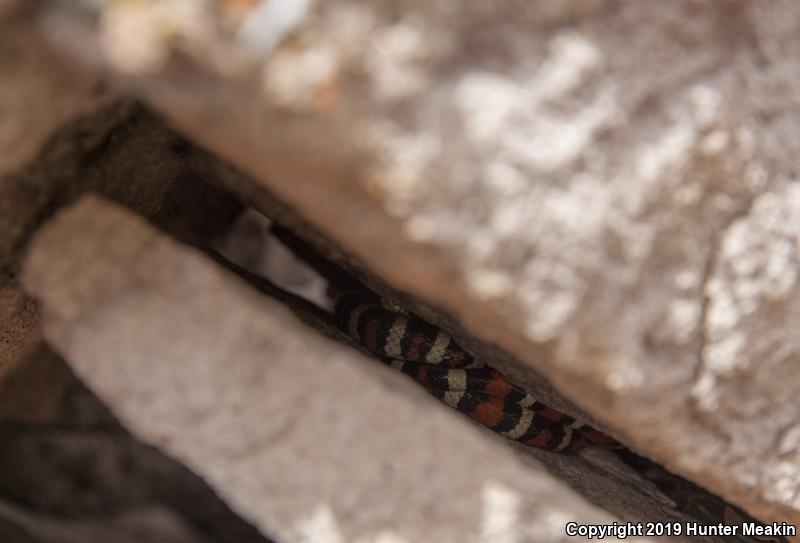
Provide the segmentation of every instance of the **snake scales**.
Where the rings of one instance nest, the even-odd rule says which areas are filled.
[[[501,435],[529,446],[552,451],[563,451],[582,440],[601,445],[614,446],[616,442],[612,438],[573,418],[539,402],[521,388],[511,383],[499,372],[479,362],[457,344],[449,334],[414,315],[365,291],[345,291],[336,296],[334,311],[336,323],[352,338],[380,360],[410,376],[438,399]]]

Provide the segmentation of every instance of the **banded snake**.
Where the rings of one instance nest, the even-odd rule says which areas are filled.
[[[348,343],[410,377],[439,400],[499,434],[527,446],[557,453],[570,452],[584,445],[593,445],[615,450],[620,458],[675,501],[678,511],[703,522],[716,523],[758,522],[739,509],[627,449],[610,436],[568,415],[541,403],[498,371],[477,360],[457,343],[451,335],[388,299],[378,296],[335,265],[316,255],[304,242],[282,227],[273,227],[272,233],[296,255],[325,277],[333,286],[334,302],[332,315],[304,299],[286,291],[270,281],[235,264],[213,250],[208,250],[209,256],[242,277],[258,290],[285,303],[302,319],[321,329],[332,327],[349,339]],[[774,536],[734,538],[745,543],[751,541],[785,543],[786,538]]]
[[[705,522],[735,524],[753,521],[746,514],[689,482],[674,476],[651,462],[625,449],[610,436],[570,416],[543,404],[495,370],[480,362],[458,345],[449,334],[390,301],[363,290],[341,290],[334,299],[334,319],[340,329],[376,358],[407,375],[444,403],[503,436],[531,447],[554,452],[567,452],[581,442],[619,450],[621,456],[628,464],[637,466],[640,473],[673,498],[681,511]],[[786,540],[778,537],[754,536],[757,541],[779,543]]]
[[[387,301],[367,292],[350,290],[337,294],[334,306],[334,318],[339,327],[378,359],[410,376],[438,399],[501,435],[529,446],[556,452],[567,450],[581,439],[597,445],[616,446],[616,440],[569,416],[539,402],[521,388],[511,383],[499,372],[478,361],[456,343],[450,335],[437,327]]]

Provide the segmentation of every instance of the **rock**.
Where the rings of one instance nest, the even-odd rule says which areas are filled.
[[[100,77],[92,72],[67,63],[35,29],[40,14],[35,3],[4,3],[0,8],[0,67],[4,75],[0,92],[0,273],[0,376],[38,346],[38,309],[18,285],[19,261],[30,236],[49,215],[87,190],[100,192],[158,221],[173,234],[183,238],[210,236],[239,209],[230,197],[208,186],[185,162],[185,152],[190,145],[163,124],[160,119],[140,106],[112,91]],[[198,207],[210,199],[214,190],[215,204],[207,209]]]
[[[230,217],[229,211],[238,211],[238,206],[226,195],[218,194],[214,209],[201,210],[198,205],[208,199],[211,190],[185,162],[184,155],[188,144],[162,123],[160,119],[129,100],[111,92],[96,75],[69,65],[34,31],[35,7],[19,5],[3,15],[0,60],[5,82],[0,93],[0,215],[0,328],[0,374],[24,357],[39,341],[37,308],[18,286],[19,260],[32,233],[46,217],[87,190],[101,192],[160,222],[174,234],[181,237],[205,235]],[[190,185],[196,185],[195,190],[183,190]]]
[[[241,28],[208,24],[208,13],[185,19],[145,2],[135,15],[106,6],[94,31],[82,40],[101,40],[112,51],[105,64],[188,135],[238,165],[353,255],[352,259],[418,301],[418,309],[464,336],[493,363],[568,411],[579,412],[547,391],[537,373],[631,446],[766,519],[800,523],[796,392],[800,387],[797,277],[798,252],[796,139],[797,51],[792,38],[800,12],[793,2],[700,3],[689,0],[654,5],[597,1],[513,3],[501,8],[481,3],[335,1],[300,5],[275,27],[262,8],[245,15]],[[159,19],[175,33],[148,37],[161,56],[149,64],[131,63],[122,29],[127,16]],[[237,66],[247,50],[266,60],[249,71],[222,74],[225,58]],[[251,28],[263,28],[267,39],[253,41]]]
[[[0,89],[0,206],[0,333],[0,373],[23,356],[38,341],[36,308],[28,297],[23,294],[15,280],[17,256],[31,227],[48,207],[50,192],[40,188],[41,183],[23,174],[48,141],[62,128],[80,118],[103,109],[110,101],[109,94],[101,89],[98,77],[90,72],[65,63],[55,55],[42,37],[34,31],[31,8],[20,2],[7,2],[0,4],[0,23],[4,31],[0,34],[0,64],[3,74],[3,84]],[[45,183],[51,185],[58,183],[51,176]]]
[[[282,307],[262,296],[198,252],[174,242],[128,212],[96,198],[86,198],[48,224],[34,242],[25,271],[25,284],[43,303],[45,336],[133,434],[180,460],[210,483],[234,509],[279,541],[567,541],[563,528],[568,521],[607,523],[615,520],[545,471],[537,460],[521,457],[501,439],[434,401],[406,378],[301,325]],[[666,515],[669,507],[618,476],[608,477],[610,500],[631,516]],[[574,457],[563,461],[588,474],[585,458]]]
[[[76,82],[38,102],[68,106],[11,122],[7,137],[31,121],[30,138],[0,137],[12,149],[0,164],[14,172],[70,114],[93,78],[74,65],[62,65],[39,46],[44,36],[91,67],[103,66],[121,83],[164,113],[183,132],[254,176],[223,175],[224,182],[263,211],[274,211],[278,200],[299,211],[286,214],[322,247],[362,273],[376,288],[397,289],[412,308],[451,330],[481,356],[559,408],[595,421],[640,451],[769,520],[800,522],[797,472],[797,328],[795,140],[796,54],[793,36],[799,15],[794,3],[702,3],[686,0],[658,5],[596,1],[513,3],[500,7],[478,2],[271,2],[248,12],[245,3],[101,3],[89,18],[83,8],[51,0],[31,6],[7,0],[0,5],[0,19],[13,46],[23,42],[55,69],[29,69],[3,57],[27,81],[54,76]],[[7,284],[1,294],[0,366],[20,357],[36,343],[36,309],[13,282],[19,247],[53,206],[19,206],[17,197],[6,200],[0,167],[0,201],[15,202],[7,240],[0,241],[0,261]],[[5,103],[18,104],[22,94],[12,86]]]
[[[4,541],[17,541],[14,529],[1,524],[5,520],[35,536],[37,541],[66,541],[67,534],[74,532],[70,537],[115,539],[108,534],[117,533],[121,537],[141,537],[160,541],[174,536],[177,529],[190,539],[195,534],[207,543],[228,541],[259,543],[267,541],[252,527],[236,516],[204,482],[180,464],[134,439],[84,385],[72,373],[64,361],[49,349],[41,347],[5,375],[0,385],[0,456],[0,530]]]
[[[0,436],[2,463],[0,482],[5,501],[0,514],[0,540],[25,541],[28,534],[37,541],[126,541],[147,536],[147,540],[265,541],[254,529],[236,517],[204,483],[179,465],[134,441],[70,372],[64,362],[41,344],[38,306],[19,286],[20,259],[33,232],[57,209],[89,190],[103,193],[144,214],[178,237],[197,241],[214,235],[240,208],[229,196],[207,185],[184,161],[187,143],[150,112],[110,89],[100,76],[66,62],[36,31],[39,3],[0,1],[0,69],[4,77],[0,90]],[[192,529],[170,527],[174,517]],[[95,522],[92,517],[117,517],[109,522]]]

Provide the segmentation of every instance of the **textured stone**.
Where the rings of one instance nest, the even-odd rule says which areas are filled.
[[[43,303],[45,335],[133,433],[177,458],[206,479],[240,513],[280,541],[548,541],[563,541],[566,521],[609,522],[614,519],[547,473],[535,459],[519,457],[504,441],[434,401],[404,377],[304,327],[282,307],[261,296],[196,251],[175,243],[127,212],[90,197],[54,219],[37,238],[26,266],[25,283]],[[610,503],[616,501],[632,515],[666,515],[667,503],[657,504],[632,485],[607,477]],[[578,456],[565,462],[587,463]]]
[[[0,360],[0,372],[21,358],[38,341],[36,309],[30,299],[22,293],[14,279],[16,271],[16,257],[32,222],[36,221],[47,206],[47,199],[34,183],[22,182],[15,176],[27,167],[50,138],[65,125],[108,104],[109,94],[98,90],[99,81],[96,75],[67,64],[55,56],[43,38],[33,30],[31,9],[21,2],[6,2],[0,3],[0,69],[3,75],[3,83],[0,87],[0,233]]]
[[[15,529],[3,525],[4,521],[36,537],[37,541],[72,541],[71,537],[84,541],[108,541],[112,534],[118,534],[119,538],[139,536],[151,541],[160,541],[181,532],[192,542],[196,534],[205,542],[267,543],[265,539],[252,527],[235,515],[201,479],[176,462],[133,438],[86,387],[74,375],[64,361],[45,346],[33,352],[6,374],[0,382],[0,492],[0,533],[4,542],[18,542]]]
[[[159,221],[180,237],[196,237],[214,229],[232,208],[230,198],[217,193],[214,209],[201,207],[212,197],[210,188],[185,164],[183,156],[187,144],[151,113],[109,91],[97,76],[67,63],[33,30],[36,19],[36,7],[32,4],[19,4],[0,14],[0,67],[4,77],[0,97],[0,268],[0,374],[27,354],[38,342],[38,313],[35,305],[18,286],[19,260],[32,233],[56,209],[88,190],[101,192]]]
[[[566,410],[577,412],[543,387],[537,372],[630,445],[766,519],[800,523],[797,391],[800,387],[798,300],[797,150],[798,46],[794,36],[800,14],[796,2],[668,2],[554,1],[503,3],[434,1],[289,3],[274,0],[250,13],[237,35],[235,18],[214,18],[200,8],[191,18],[153,1],[138,3],[134,13],[107,3],[94,31],[53,10],[50,22],[103,45],[91,61],[103,62],[186,133],[247,171],[381,278],[439,311],[418,310],[455,330],[491,362]],[[162,21],[167,32],[147,34],[145,53],[132,58],[128,21]],[[248,50],[260,61],[235,74]]]

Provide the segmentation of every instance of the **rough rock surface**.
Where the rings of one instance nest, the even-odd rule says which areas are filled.
[[[727,497],[767,520],[800,521],[800,420],[796,394],[800,390],[798,285],[800,186],[797,181],[798,46],[794,36],[800,15],[796,2],[645,2],[580,1],[510,2],[501,7],[483,2],[356,2],[349,0],[292,3],[275,0],[252,11],[231,43],[200,6],[190,19],[145,2],[127,12],[111,2],[101,15],[95,34],[108,56],[96,56],[192,136],[247,170],[392,284],[453,315],[452,323],[514,355],[519,363],[495,362],[523,381],[532,367],[637,449]],[[219,71],[241,50],[268,56],[255,79]],[[159,20],[170,32],[148,34],[147,46],[132,50],[126,23]],[[55,9],[49,17],[69,33],[88,29]]]
[[[36,310],[30,299],[22,293],[14,279],[16,256],[32,223],[39,219],[46,204],[33,183],[20,181],[14,177],[33,160],[46,142],[63,126],[108,104],[108,94],[98,90],[99,80],[97,76],[65,63],[57,57],[42,37],[34,31],[28,7],[21,2],[5,2],[0,5],[0,65],[4,82],[0,87],[0,233],[0,359],[0,373],[32,348],[38,340]]]
[[[437,403],[402,376],[304,328],[284,308],[258,294],[199,253],[174,242],[126,211],[89,197],[48,224],[35,241],[25,272],[26,285],[43,301],[45,335],[134,433],[179,459],[211,483],[237,511],[280,541],[440,541],[563,541],[566,521],[611,522],[614,517],[590,504],[531,459],[524,460],[502,440]],[[612,480],[608,496],[633,515],[666,514],[635,486]]]
[[[237,517],[203,481],[176,462],[133,438],[89,390],[74,375],[64,361],[43,345],[30,354],[0,379],[0,534],[3,542],[17,543],[17,530],[25,531],[37,543],[77,541],[84,543],[102,543],[133,540],[160,541],[172,538],[182,541],[261,543],[268,542],[255,529]]]
[[[86,190],[98,191],[164,223],[178,236],[187,237],[203,220],[205,229],[214,229],[214,214],[223,215],[229,207],[229,198],[219,197],[216,209],[211,213],[199,207],[198,202],[210,192],[184,162],[182,140],[153,114],[112,92],[98,76],[68,63],[35,31],[36,3],[15,2],[4,5],[0,13],[0,65],[4,82],[0,90],[0,280],[0,374],[34,348],[39,340],[37,307],[18,285],[19,260],[32,233],[55,210]],[[174,218],[188,216],[182,208],[191,208],[194,218],[182,223]],[[198,185],[194,190],[182,190],[188,184]],[[180,202],[173,197],[180,191]]]
[[[185,238],[209,235],[232,208],[230,197],[215,194],[184,162],[185,140],[164,126],[157,116],[111,90],[101,77],[65,60],[35,29],[38,2],[0,0],[0,295],[0,494],[0,540],[12,542],[203,541],[265,541],[227,508],[208,487],[181,466],[138,443],[109,416],[96,420],[107,411],[78,383],[61,360],[41,346],[38,305],[19,287],[20,261],[31,235],[54,211],[88,190],[102,192],[160,223],[173,234]],[[213,209],[201,207],[210,199]]]

